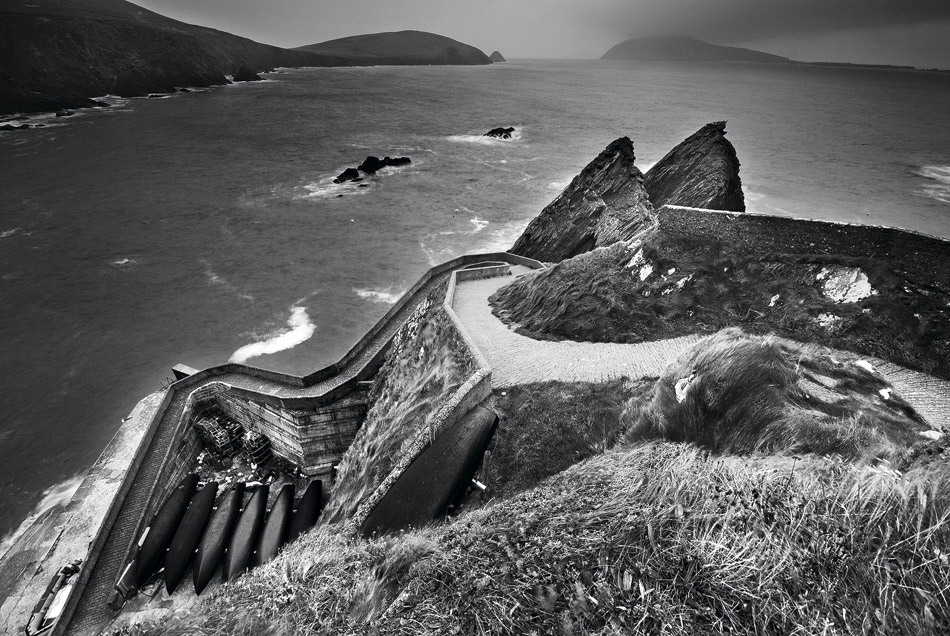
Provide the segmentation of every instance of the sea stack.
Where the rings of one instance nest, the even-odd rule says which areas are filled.
[[[490,54],[489,59],[494,63],[503,63],[507,61],[503,55],[499,51],[495,50]]]
[[[509,252],[548,262],[560,261],[612,243],[630,238],[654,219],[653,209],[642,183],[643,175],[634,164],[635,158],[633,142],[626,136],[614,141],[577,175],[567,188],[531,222]]]
[[[263,81],[263,78],[250,68],[244,65],[242,65],[233,77],[233,82],[242,82]]]
[[[700,208],[742,212],[746,209],[739,174],[739,161],[734,147],[725,137],[726,121],[708,123],[674,148],[646,173],[644,185],[654,208],[658,209],[666,204]]]

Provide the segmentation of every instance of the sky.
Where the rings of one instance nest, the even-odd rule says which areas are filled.
[[[717,44],[749,47],[805,61],[834,61],[950,68],[950,0],[387,0],[139,0],[135,3],[177,20],[209,26],[275,45],[292,47],[358,34],[409,29],[439,33],[477,47],[488,53],[499,49],[507,58],[546,58],[595,59],[619,41],[642,35],[687,34]]]

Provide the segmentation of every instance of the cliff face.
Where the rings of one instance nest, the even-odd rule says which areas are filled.
[[[745,211],[744,197],[739,176],[739,163],[734,146],[724,137],[726,122],[715,122],[706,125],[674,148],[646,173],[644,184],[652,205],[657,209],[667,204],[732,211]]]
[[[474,65],[491,64],[491,60],[479,49],[444,36],[420,31],[409,30],[352,36],[300,47],[294,50],[346,58],[351,65]]]
[[[634,165],[635,157],[633,144],[629,138],[623,137],[613,142],[576,177],[566,189],[531,222],[509,252],[548,262],[560,261],[605,245],[628,239],[653,220],[653,210],[642,182],[643,178],[639,169]]]
[[[172,91],[177,86],[208,86],[228,83],[224,75],[235,73],[242,65],[257,71],[278,66],[324,66],[346,62],[336,58],[274,47],[219,31],[178,22],[121,0],[46,0],[42,3],[31,3],[26,0],[5,0],[0,7],[0,114],[49,110],[93,105],[92,97],[108,94],[135,96]]]

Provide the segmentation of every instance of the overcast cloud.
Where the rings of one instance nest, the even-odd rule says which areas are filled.
[[[690,34],[713,43],[749,46],[807,61],[829,60],[950,67],[950,0],[480,0],[197,0],[139,0],[142,5],[173,18],[214,27],[280,46],[297,46],[355,34],[417,28],[455,38],[490,52],[496,48],[509,57],[597,58],[616,43],[632,36],[673,33]]]

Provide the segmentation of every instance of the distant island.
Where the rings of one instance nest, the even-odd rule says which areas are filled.
[[[494,63],[500,63],[507,62],[506,58],[497,50],[490,54],[489,59]]]
[[[478,49],[443,36],[416,31],[357,36],[291,49],[276,47],[214,29],[179,22],[123,0],[3,0],[0,9],[0,115],[108,105],[93,98],[109,94],[130,97],[173,92],[183,87],[205,87],[225,84],[243,68],[243,76],[280,67],[316,67],[409,64],[491,64],[491,59]]]
[[[730,62],[787,63],[792,62],[789,58],[744,48],[714,45],[690,36],[650,36],[652,37],[631,38],[614,46],[600,58],[606,60],[656,61],[707,61]]]
[[[479,65],[492,63],[488,56],[479,49],[444,36],[421,31],[407,30],[403,31],[351,36],[299,47],[293,50],[347,59],[349,65]]]

